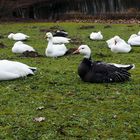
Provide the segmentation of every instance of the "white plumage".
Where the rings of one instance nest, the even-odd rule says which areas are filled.
[[[53,37],[53,35],[52,35],[52,42],[53,44],[66,44],[69,43],[71,39],[70,38],[66,38],[66,37],[55,36]],[[48,33],[46,33],[45,37],[47,37],[47,35]],[[53,34],[51,33],[51,34]]]
[[[32,51],[35,51],[34,48],[28,45],[23,43],[22,41],[17,41],[19,42],[16,42],[12,48],[12,52],[15,53],[22,53],[26,51],[30,51],[28,52]]]
[[[140,45],[140,35],[132,34],[128,40],[128,44],[138,46]]]
[[[34,75],[34,71],[37,69],[35,67],[31,67],[25,64],[19,62],[6,60],[0,60],[0,80],[10,80],[18,78],[27,76],[28,75]]]
[[[30,37],[29,36],[22,33],[17,33],[13,34],[15,33],[10,33],[8,36],[8,38],[16,41],[21,41],[26,40]]]
[[[102,40],[103,39],[103,35],[102,35],[101,31],[97,32],[92,32],[90,35],[90,39],[93,40]]]
[[[131,51],[131,46],[124,41],[123,39],[118,36],[116,36],[106,41],[108,45],[108,46],[111,50],[112,52],[117,53],[127,53]]]
[[[63,56],[67,51],[67,49],[65,45],[63,44],[53,44],[53,37],[52,33],[48,32],[46,35],[47,38],[48,36],[48,45],[46,49],[45,53],[47,57],[56,57]]]

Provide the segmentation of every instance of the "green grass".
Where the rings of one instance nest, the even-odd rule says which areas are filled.
[[[0,41],[9,47],[2,49],[0,47],[0,59],[16,60],[38,68],[37,73],[33,76],[21,79],[10,81],[0,81],[0,139],[3,140],[101,140],[99,139],[108,140],[138,140],[140,137],[140,64],[140,47],[133,47],[132,53],[124,54],[114,54],[109,50],[105,41],[115,35],[120,35],[123,39],[127,40],[132,33],[136,33],[140,30],[139,25],[134,25],[130,26],[121,24],[117,25],[112,23],[111,28],[104,28],[105,24],[79,23],[0,23],[0,32],[4,37]],[[102,84],[91,84],[82,82],[77,74],[77,69],[78,65],[82,59],[82,55],[74,55],[57,58],[49,58],[45,57],[37,58],[22,58],[12,53],[11,51],[14,41],[6,39],[9,32],[22,32],[32,37],[26,43],[34,47],[39,53],[44,55],[47,42],[44,38],[45,33],[40,31],[40,29],[47,29],[57,25],[69,32],[69,36],[80,38],[83,44],[87,44],[91,47],[93,59],[102,61],[126,64],[133,63],[136,65],[136,69],[131,70],[132,77],[130,81],[124,83]],[[87,38],[92,31],[98,31],[101,30],[104,36],[104,41],[92,41]],[[95,29],[78,29],[82,25],[94,25]],[[47,119],[43,122],[35,122],[33,118],[42,116]],[[78,47],[78,45],[68,44],[68,48],[73,47]],[[35,109],[43,105],[45,109],[39,110]],[[106,56],[101,58],[100,53],[104,54]]]

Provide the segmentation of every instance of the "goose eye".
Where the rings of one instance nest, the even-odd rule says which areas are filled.
[[[84,49],[83,47],[82,49]]]

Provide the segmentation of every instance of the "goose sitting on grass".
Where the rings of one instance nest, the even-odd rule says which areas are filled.
[[[15,53],[23,53],[27,51],[31,52],[35,52],[34,48],[28,45],[23,43],[22,41],[17,41],[19,42],[16,42],[12,48],[12,52]]]
[[[0,60],[0,78],[1,82],[3,80],[9,80],[16,79],[22,77],[24,77],[30,75],[34,75],[34,71],[36,71],[36,68],[35,67],[31,67],[25,64],[19,62],[6,60]]]
[[[102,40],[103,39],[103,35],[102,35],[101,31],[97,32],[92,32],[90,35],[90,39],[93,40]]]
[[[21,41],[26,40],[30,37],[29,36],[22,33],[17,33],[13,34],[15,33],[10,33],[8,36],[8,38],[16,41]]]
[[[51,34],[52,42],[54,44],[65,44],[69,43],[71,39],[69,38],[58,36],[53,37],[52,33],[51,32],[47,32],[45,36],[45,39],[48,35],[48,33]]]
[[[131,46],[128,44],[122,39],[118,36],[116,36],[106,41],[108,45],[108,46],[111,50],[112,52],[117,53],[127,53],[131,51]]]
[[[53,36],[51,32],[49,32],[45,35],[45,39],[46,37],[48,41],[47,49],[46,47],[45,55],[48,57],[59,57],[65,55],[73,54],[73,52],[78,48],[71,48],[67,49],[65,45],[66,44],[53,44]]]
[[[46,49],[45,53],[47,57],[57,57],[65,55],[65,54],[67,51],[67,49],[65,45],[63,44],[53,44],[53,36],[51,32],[47,32],[49,33],[46,33],[45,38],[49,39],[48,40],[48,45]]]
[[[140,46],[140,35],[132,34],[128,40],[128,44],[136,46]]]
[[[81,79],[86,82],[97,83],[106,83],[119,82],[123,82],[129,80],[130,76],[131,76],[129,72],[127,71],[134,68],[134,65],[125,65],[113,64],[106,63],[99,61],[92,61],[91,58],[91,52],[90,48],[86,45],[81,45],[74,53],[79,53],[84,55],[84,58],[80,64],[78,68],[78,73]]]

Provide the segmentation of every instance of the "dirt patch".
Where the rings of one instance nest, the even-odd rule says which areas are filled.
[[[86,26],[87,25],[83,25],[78,28],[80,29],[94,29],[96,27],[94,25],[90,25]]]
[[[77,37],[73,37],[73,39],[72,37],[70,42],[75,45],[80,45],[84,43],[81,38]]]
[[[38,57],[42,57],[44,56],[37,53],[39,52],[29,51],[24,51],[26,52],[22,53],[21,57],[32,57],[33,58]]]
[[[3,39],[4,37],[1,33],[0,35],[0,39]]]
[[[109,57],[111,55],[107,55],[100,52],[101,53],[96,53],[94,54],[100,57]]]
[[[49,28],[44,29],[40,29],[40,32],[50,32],[54,33],[58,30],[66,32],[63,28],[57,25],[56,26],[52,26]]]
[[[109,25],[105,25],[104,28],[111,28],[113,26]]]
[[[126,27],[133,27],[133,25],[129,25]]]
[[[0,43],[0,48],[6,48],[8,47],[1,42]]]
[[[65,54],[66,55],[73,54],[73,52],[77,50],[77,48],[69,48]]]

